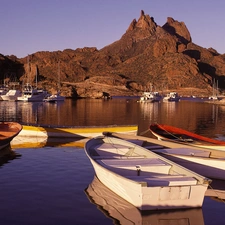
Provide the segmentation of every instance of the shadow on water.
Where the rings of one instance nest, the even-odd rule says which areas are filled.
[[[12,150],[10,146],[5,147],[7,148],[1,149],[0,154],[0,169],[4,164],[8,163],[13,160],[17,159],[21,157],[21,154],[18,153]]]

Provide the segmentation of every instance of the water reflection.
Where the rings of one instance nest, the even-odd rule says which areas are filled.
[[[14,102],[0,101],[0,117],[6,121],[15,121],[23,123],[60,126],[94,126],[117,125],[131,125],[138,124],[139,128],[138,134],[140,134],[148,130],[150,124],[156,122],[170,125],[182,128],[201,135],[213,138],[224,138],[224,134],[225,130],[223,125],[225,122],[225,106],[221,105],[210,104],[199,100],[181,100],[180,102],[140,103],[136,99],[116,98],[111,100],[93,99],[78,99],[80,100],[67,99],[63,102],[55,104],[40,102]],[[152,137],[149,131],[145,136]]]
[[[22,156],[18,153],[12,150],[10,146],[8,147],[7,147],[3,149],[1,149],[0,154],[0,169],[4,164],[8,163],[13,160],[21,157]]]
[[[200,225],[204,225],[204,221],[202,211],[200,208],[194,209],[177,210],[155,211],[144,211],[142,212],[132,205],[117,195],[100,182],[96,176],[95,176],[92,182],[85,191],[86,194],[91,203],[96,204],[98,209],[107,217],[109,217],[113,220],[114,224],[158,224],[162,225],[171,224],[194,225],[196,224]]]
[[[83,137],[59,138],[42,137],[40,136],[31,137],[17,136],[10,142],[10,145],[12,149],[25,148],[33,148],[52,147],[79,147],[83,148],[84,146],[85,140],[86,142],[88,138]]]

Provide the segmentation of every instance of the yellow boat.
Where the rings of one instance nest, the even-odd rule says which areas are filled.
[[[92,137],[90,138],[100,135],[102,135],[102,132],[112,132],[130,134],[137,134],[138,126],[136,125],[129,125],[119,126],[115,125],[109,126],[103,126],[73,127],[59,127],[41,126],[37,126],[23,125],[23,129],[22,130],[18,136],[21,137],[64,137],[68,138],[75,137]]]
[[[92,138],[100,135],[104,132],[109,132],[134,135],[137,135],[138,125],[110,126],[104,126],[82,127],[55,127],[23,125],[23,128],[19,135],[11,142],[11,148],[39,148],[48,146],[67,147],[78,147],[83,148],[86,141]]]
[[[52,147],[72,147],[83,148],[87,140],[90,140],[90,138],[75,138],[77,137],[71,138],[58,138],[38,137],[26,137],[20,136],[22,137],[17,137],[12,140],[10,144],[10,145],[12,149],[25,148],[33,148]]]

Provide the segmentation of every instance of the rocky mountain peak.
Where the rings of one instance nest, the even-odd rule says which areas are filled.
[[[149,16],[150,15],[145,15],[144,11],[142,10],[141,9],[141,14],[137,22],[136,19],[133,20],[127,30],[127,32],[132,31],[139,28],[140,29],[144,30],[148,30],[150,34],[151,34],[155,33],[157,25],[154,20],[154,18]]]
[[[225,89],[225,54],[221,55],[213,48],[206,49],[192,42],[191,36],[184,22],[179,22],[170,17],[167,18],[167,22],[162,26],[158,26],[150,16],[145,14],[143,9],[138,20],[134,19],[127,30],[120,39],[101,49],[87,47],[75,49],[66,49],[62,51],[50,52],[37,52],[29,56],[31,69],[30,74],[34,79],[37,68],[39,73],[38,85],[45,88],[52,93],[57,88],[58,80],[58,63],[60,60],[60,71],[61,91],[62,95],[69,97],[84,97],[97,98],[104,97],[108,95],[117,96],[139,95],[149,88],[149,84],[153,85],[155,90],[164,92],[165,93],[175,89],[180,95],[189,95],[191,90],[192,95],[201,95],[206,96],[212,93],[212,87],[214,79],[218,80],[220,90]],[[23,83],[28,75],[27,57],[18,60],[15,56],[4,56],[0,54],[0,82],[7,76],[13,74]]]
[[[186,26],[184,22],[179,22],[168,16],[167,21],[163,26],[162,28],[166,30],[166,31],[172,35],[173,35],[177,36],[178,40],[183,43],[186,44],[187,44],[192,41],[190,33]]]

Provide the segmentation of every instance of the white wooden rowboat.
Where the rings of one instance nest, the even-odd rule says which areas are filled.
[[[205,193],[210,182],[210,180],[154,153],[133,143],[121,139],[109,137],[97,137],[89,140],[85,145],[85,151],[93,166],[98,179],[107,187],[133,205],[141,210],[172,209],[201,207],[203,202]]]

